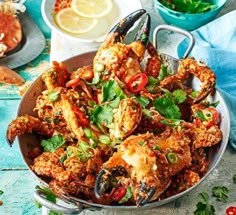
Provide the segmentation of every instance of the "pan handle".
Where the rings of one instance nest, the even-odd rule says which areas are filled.
[[[68,208],[64,206],[59,205],[56,203],[50,201],[46,199],[44,194],[43,192],[39,190],[35,190],[34,192],[34,196],[35,200],[43,206],[44,206],[49,209],[56,212],[64,214],[80,214],[84,209],[83,205],[80,204],[80,205],[75,208]]]
[[[157,26],[154,30],[153,35],[153,43],[155,48],[157,49],[157,36],[158,32],[162,30],[166,30],[173,31],[173,32],[181,34],[185,36],[190,39],[189,45],[182,58],[187,58],[190,53],[191,52],[193,47],[195,43],[195,41],[194,37],[189,31],[182,29],[181,28],[169,25],[161,25]]]

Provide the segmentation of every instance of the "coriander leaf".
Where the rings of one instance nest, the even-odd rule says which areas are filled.
[[[50,210],[48,215],[62,215],[64,214],[60,213]]]
[[[192,91],[190,95],[192,98],[197,98],[198,94],[199,96],[199,91]]]
[[[47,200],[52,201],[50,202],[56,203],[56,198],[55,194],[53,194],[51,190],[49,188],[41,187],[37,185],[37,186],[34,188],[43,192]]]
[[[148,91],[152,92],[158,84],[159,82],[160,81],[152,76],[148,76],[148,82],[146,86],[146,87],[148,90]]]
[[[184,102],[187,98],[187,94],[184,90],[180,89],[176,89],[178,90],[174,90],[172,93],[172,94],[174,101],[175,104],[180,104]]]
[[[199,201],[196,206],[196,210],[194,211],[194,215],[215,215],[215,210],[214,206],[210,205],[209,202],[209,195],[205,192],[201,192],[203,193],[199,193]]]
[[[68,146],[67,149],[67,156],[71,157],[72,156],[78,156],[82,162],[84,162],[88,160],[89,158],[93,157],[93,152],[94,148],[87,143],[83,141],[81,142],[79,142],[78,146]]]
[[[0,191],[0,195],[4,194],[4,193],[1,189]]]
[[[210,104],[207,106],[211,106],[216,108],[219,104],[221,102],[219,101],[215,102],[208,103]]]
[[[235,183],[236,185],[236,173],[233,177],[233,183]]]
[[[205,116],[202,111],[198,110],[197,109],[194,115],[195,117],[199,118],[204,121],[207,120]]]
[[[212,195],[217,198],[218,201],[227,202],[228,197],[229,199],[228,195],[229,189],[224,186],[216,186],[212,188]]]
[[[118,97],[121,99],[125,98],[126,97],[124,93],[120,87],[115,80],[110,80],[102,84],[102,102],[110,101]]]
[[[140,97],[135,97],[135,99],[143,108],[147,108],[145,107],[150,103],[149,99],[145,97],[139,96]]]
[[[162,81],[163,79],[169,75],[168,68],[168,66],[163,64],[162,63],[160,70],[159,77],[158,75],[158,80]]]
[[[181,117],[181,113],[179,107],[172,102],[173,101],[168,98],[158,98],[153,101],[153,104],[156,110],[163,116],[169,119],[180,119]]]
[[[53,152],[62,146],[66,141],[64,137],[60,135],[54,135],[54,136],[50,138],[47,140],[43,140],[41,141],[41,145],[44,149],[44,151]]]
[[[113,111],[112,107],[109,106],[109,105],[106,105],[102,106],[97,106],[94,111],[91,111],[90,113],[90,117],[91,121],[95,124],[101,124],[107,126],[111,124],[113,120]]]

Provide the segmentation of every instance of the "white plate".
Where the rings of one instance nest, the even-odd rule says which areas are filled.
[[[30,17],[25,13],[22,13],[18,15],[22,26],[23,37],[21,42],[16,49],[15,49],[8,53],[6,57],[0,58],[0,65],[9,67],[9,68],[13,69],[17,67],[21,66],[31,61],[37,57],[43,50],[45,46],[45,39],[43,34],[38,27]]]
[[[132,4],[129,0],[112,0],[113,2],[113,7],[112,12],[110,12],[108,16],[99,19],[97,25],[94,29],[87,33],[81,34],[78,36],[71,35],[66,33],[58,27],[54,21],[53,16],[54,12],[54,7],[56,0],[43,0],[42,3],[41,10],[43,18],[46,23],[51,29],[52,30],[54,30],[67,38],[78,41],[83,42],[99,42],[99,43],[103,41],[106,35],[113,26],[117,23],[123,18],[134,11],[142,8],[142,6],[140,0],[132,0]]]

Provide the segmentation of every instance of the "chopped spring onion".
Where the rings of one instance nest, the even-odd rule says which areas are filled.
[[[167,159],[170,164],[174,164],[177,163],[178,159],[177,155],[175,153],[171,152],[169,152],[166,156]]]

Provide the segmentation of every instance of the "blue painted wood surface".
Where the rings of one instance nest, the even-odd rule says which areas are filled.
[[[39,184],[38,180],[35,177],[26,167],[19,152],[17,143],[16,141],[11,149],[7,144],[5,138],[6,129],[10,121],[16,117],[17,109],[21,97],[16,94],[14,96],[4,93],[0,85],[0,188],[4,193],[0,196],[0,200],[3,204],[0,208],[0,215],[38,215],[42,214],[42,210],[37,208],[34,201],[33,194],[35,186]],[[156,214],[163,215],[187,215],[192,214],[196,207],[198,193],[204,191],[210,194],[213,186],[225,186],[229,188],[230,192],[230,197],[227,203],[218,202],[214,199],[211,199],[211,204],[213,204],[217,210],[216,215],[223,215],[226,208],[230,205],[236,206],[236,186],[232,182],[232,178],[236,171],[235,169],[236,161],[235,157],[236,153],[228,147],[220,163],[207,179],[196,188],[183,197],[171,203],[154,209],[133,211],[124,211],[112,210],[114,211],[103,210],[95,212],[86,211],[81,214],[86,215],[109,215],[119,215],[152,215]],[[40,12],[41,0],[27,0],[26,3],[28,14],[32,17],[48,39],[48,46],[50,43],[50,31],[42,19],[42,16]],[[18,69],[18,72],[27,71],[35,66],[39,66],[34,78],[41,73],[44,67],[40,67],[41,64],[47,62],[49,59],[49,46],[48,49],[40,55],[38,59],[29,64]],[[225,12],[236,8],[235,0],[229,0],[224,11]],[[142,0],[143,6],[152,13],[154,12],[153,8],[148,8],[149,2],[151,0]],[[154,17],[154,20],[158,23],[163,24],[158,19],[158,17]],[[28,77],[33,77],[29,75]],[[18,89],[13,89],[13,91]]]

